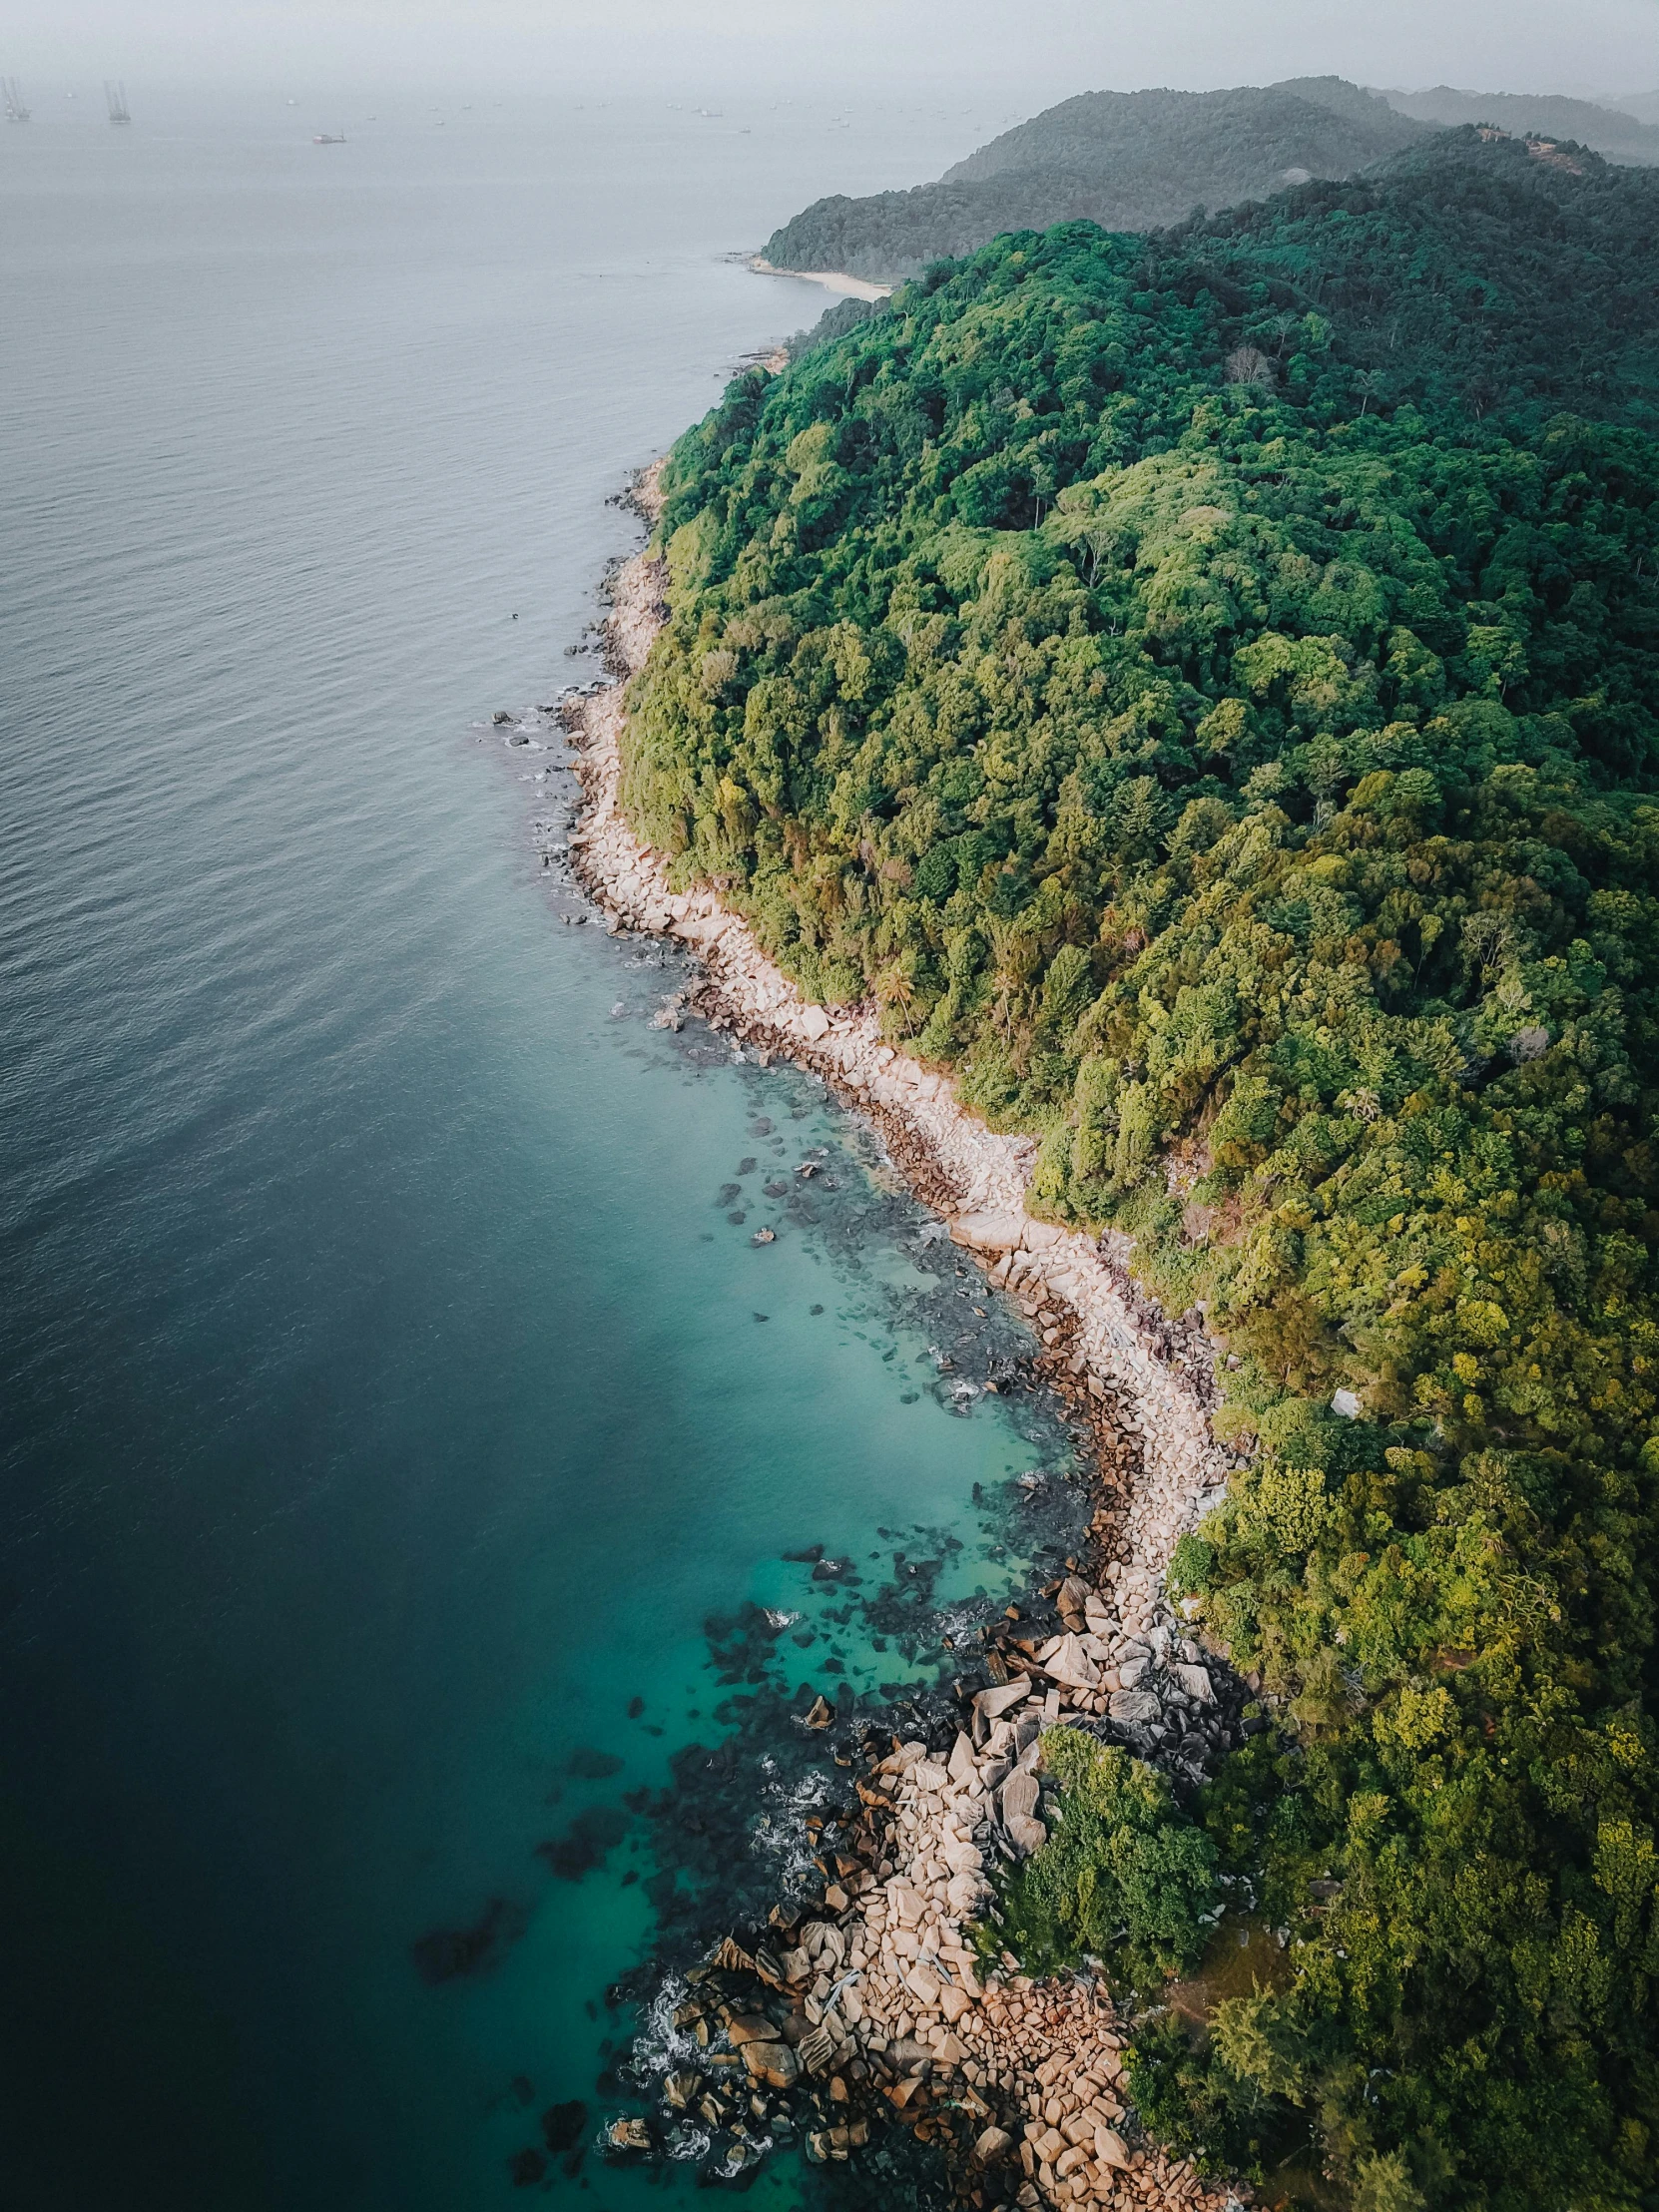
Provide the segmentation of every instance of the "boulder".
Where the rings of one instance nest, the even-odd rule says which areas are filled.
[[[971,2001],[966,1992],[952,1983],[943,1983],[940,1988],[938,2002],[939,2008],[947,2022],[953,2026],[971,2007]]]
[[[830,1018],[824,1008],[818,1005],[809,1005],[803,1011],[800,1026],[810,1041],[818,1042],[827,1034],[830,1026]]]
[[[923,1900],[910,1884],[896,1878],[886,1885],[889,1907],[899,1926],[912,1929],[919,1925],[923,1910]]]
[[[1009,1841],[1021,1856],[1028,1856],[1043,1847],[1047,1840],[1047,1829],[1041,1820],[1022,1815],[1016,1815],[1007,1820],[1006,1827]]]
[[[918,1761],[911,1769],[909,1778],[917,1789],[924,1792],[939,1793],[948,1788],[951,1778],[947,1769],[928,1760]]]
[[[983,2130],[974,2143],[972,2154],[975,2160],[985,2166],[1002,2159],[1013,2149],[1013,2138],[1000,2126],[990,2125]]]
[[[1216,1700],[1208,1671],[1202,1665],[1178,1664],[1170,1670],[1185,1693],[1202,1704],[1213,1704]]]
[[[674,2069],[664,2077],[664,2091],[666,2100],[677,2109],[689,2109],[693,2107],[702,2085],[702,2077],[695,2069]]]
[[[1122,2137],[1113,2129],[1097,2125],[1094,2132],[1095,2155],[1101,2164],[1121,2169],[1128,2169],[1131,2155]]]
[[[778,2033],[775,2023],[763,2013],[734,2013],[728,2023],[727,2032],[734,2049],[742,2048],[752,2042],[772,2040]]]
[[[1000,1794],[1000,1805],[1004,1821],[1035,1814],[1040,1798],[1040,1788],[1035,1776],[1023,1768],[1014,1770],[1003,1785]]]
[[[925,1964],[919,1961],[904,1974],[904,1985],[923,2009],[932,2010],[938,2005],[941,1988],[940,1978]]]
[[[1069,1687],[1092,1690],[1099,1686],[1099,1670],[1087,1653],[1076,1635],[1069,1633],[1058,1640],[1058,1646],[1044,1663],[1047,1671],[1055,1680]]]
[[[607,2132],[610,2146],[620,2151],[649,2152],[652,2147],[651,2135],[646,2121],[640,2118],[624,2118],[616,2121]]]
[[[971,1739],[964,1733],[959,1731],[950,1756],[947,1771],[949,1780],[960,1787],[965,1787],[973,1781],[975,1774],[975,1763]]]
[[[1019,1248],[1029,1225],[1023,1215],[980,1212],[961,1215],[950,1227],[951,1241],[974,1249],[1004,1252]]]
[[[1159,1701],[1153,1693],[1135,1688],[1125,1688],[1113,1693],[1110,1700],[1110,1717],[1115,1721],[1132,1726],[1148,1724],[1157,1720],[1161,1712]]]
[[[1030,1689],[1029,1679],[1023,1678],[990,1687],[975,1694],[973,1702],[976,1711],[988,1721],[995,1721],[1009,1712],[1026,1698]]]
[[[743,2045],[742,2055],[752,2078],[779,2089],[787,2089],[794,2086],[800,2075],[801,2067],[796,2051],[783,2041],[748,2041]]]

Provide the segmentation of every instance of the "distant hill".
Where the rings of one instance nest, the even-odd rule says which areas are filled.
[[[877,280],[896,280],[939,259],[959,257],[1004,232],[1087,218],[1116,231],[1150,231],[1185,219],[1197,205],[1216,209],[1258,199],[1313,177],[1343,178],[1424,138],[1428,129],[1382,99],[1338,78],[1309,78],[1271,86],[1198,94],[1166,90],[1085,94],[1062,103],[992,141],[930,185],[856,199],[836,196],[816,203],[772,236],[763,253],[773,267],[839,270]]]
[[[1516,135],[1536,134],[1573,140],[1622,165],[1659,166],[1659,131],[1651,117],[1638,121],[1642,95],[1628,111],[1565,96],[1476,93],[1440,85],[1422,92],[1388,91],[1382,96],[1397,113],[1429,125],[1446,126],[1489,123]],[[1647,96],[1650,112],[1659,96]]]
[[[1659,124],[1659,90],[1631,96],[1609,96],[1600,104],[1613,109],[1619,114],[1630,116],[1645,124]]]
[[[1208,284],[1218,297],[1240,297],[1267,275],[1338,322],[1347,359],[1396,402],[1407,398],[1435,410],[1541,418],[1560,408],[1659,430],[1659,174],[1634,165],[1614,165],[1573,142],[1499,138],[1469,127],[1437,134],[1348,184],[1313,184],[1284,193],[1265,206],[1241,207],[1171,237],[1171,246],[1205,261]]]

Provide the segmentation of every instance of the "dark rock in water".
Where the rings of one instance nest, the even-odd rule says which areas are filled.
[[[639,1719],[645,1711],[645,1702],[643,1697],[636,1696],[630,1699],[627,1709],[627,1717],[631,1719]]]
[[[548,2151],[558,2156],[575,2146],[581,2138],[586,2124],[587,2108],[582,2100],[575,2099],[550,2106],[541,2114],[541,2128]]]
[[[628,1817],[620,1808],[602,1806],[587,1809],[576,1817],[564,1836],[536,1846],[536,1856],[545,1860],[552,1872],[562,1880],[579,1881],[600,1865],[626,1832]]]
[[[500,1897],[490,1900],[478,1922],[468,1930],[431,1932],[411,1945],[411,1957],[421,1978],[431,1986],[491,1970],[528,1926],[529,1914],[524,1908]]]
[[[547,2160],[543,2153],[533,2147],[525,2147],[509,2160],[509,2171],[515,2187],[534,2187],[543,2180],[547,2171]]]
[[[507,710],[496,710],[492,716],[492,722],[496,727],[510,725],[516,719],[512,712]]]
[[[797,1563],[816,1564],[824,1559],[824,1547],[821,1543],[802,1549],[787,1551],[781,1555],[786,1563]]]
[[[624,1763],[622,1757],[584,1746],[579,1748],[572,1754],[567,1771],[573,1776],[588,1779],[607,1779],[622,1770]]]
[[[510,2093],[521,2108],[528,2106],[533,2100],[533,2085],[527,2075],[519,2074],[514,2076],[509,2085]]]
[[[758,1164],[756,1157],[750,1156],[741,1160],[736,1171],[737,1175],[741,1177],[754,1172]]]

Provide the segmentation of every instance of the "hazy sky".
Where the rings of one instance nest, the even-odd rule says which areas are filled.
[[[1448,82],[1482,90],[1545,90],[1633,94],[1659,88],[1659,0],[9,0],[0,23],[0,68],[54,81],[119,72],[134,80],[425,81],[435,79],[527,86],[648,84],[779,88],[808,78],[903,97],[937,83],[1031,107],[1083,88],[1163,83],[1198,88],[1329,71],[1388,87]]]

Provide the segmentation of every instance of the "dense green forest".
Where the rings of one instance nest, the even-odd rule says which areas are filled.
[[[681,880],[715,881],[811,995],[875,1001],[891,1038],[945,1068],[993,1123],[1041,1139],[1032,1206],[1056,1219],[1130,1233],[1140,1271],[1173,1313],[1200,1305],[1227,1352],[1219,1426],[1254,1450],[1226,1505],[1179,1551],[1174,1578],[1241,1669],[1260,1670],[1270,1723],[1187,1808],[1077,1754],[1066,1767],[1080,1813],[1026,1898],[1063,1948],[1129,1932],[1109,1970],[1133,1981],[1191,1951],[1171,1895],[1135,1871],[1166,1862],[1287,1934],[1279,1965],[1191,2040],[1169,2021],[1140,2041],[1142,2109],[1207,2159],[1272,2168],[1307,2136],[1360,2212],[1659,2207],[1659,1860],[1654,1719],[1659,1038],[1659,325],[1652,237],[1659,177],[1461,131],[1365,184],[1294,189],[1267,206],[1145,240],[1069,224],[936,270],[776,377],[746,374],[673,452],[663,524],[674,612],[635,688],[623,796]]]
[[[1299,178],[1349,175],[1422,138],[1425,129],[1342,79],[1325,78],[1199,94],[1170,91],[1088,94],[1067,101],[998,138],[930,185],[858,199],[837,196],[818,202],[773,235],[763,252],[774,267],[803,270],[835,269],[882,280],[915,273],[934,260],[966,254],[1003,232],[1086,219],[1119,231],[1147,231],[1181,221],[1198,205],[1211,208],[1266,197]]]

